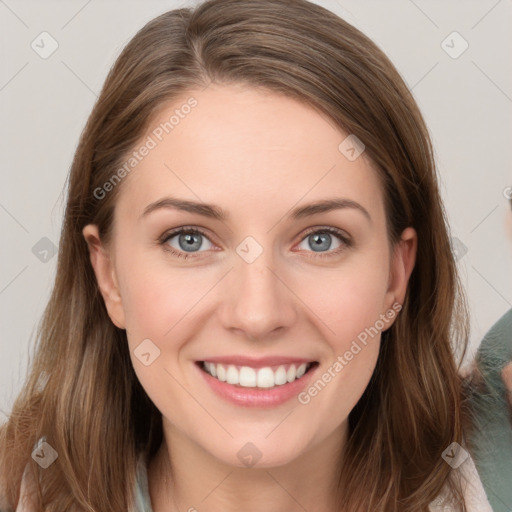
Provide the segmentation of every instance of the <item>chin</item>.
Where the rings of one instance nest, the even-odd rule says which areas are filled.
[[[245,468],[266,469],[276,467],[284,466],[292,462],[307,451],[308,447],[304,445],[299,445],[289,438],[289,443],[283,444],[282,440],[277,438],[272,440],[261,438],[261,429],[258,438],[251,439],[251,435],[243,436],[238,438],[230,439],[229,444],[224,444],[220,450],[218,445],[209,450],[212,456],[227,465],[239,468]]]

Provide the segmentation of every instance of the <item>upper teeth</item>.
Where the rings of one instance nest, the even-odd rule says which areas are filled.
[[[291,364],[288,369],[283,365],[279,366],[275,371],[270,367],[265,367],[257,369],[245,366],[237,367],[233,365],[229,365],[217,364],[209,362],[203,362],[203,368],[211,375],[219,380],[227,383],[247,387],[269,388],[277,385],[282,385],[293,381],[303,376],[310,365],[305,363],[299,365]]]

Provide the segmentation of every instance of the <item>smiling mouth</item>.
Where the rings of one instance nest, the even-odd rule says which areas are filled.
[[[240,387],[268,389],[282,386],[300,379],[312,369],[319,365],[317,361],[299,364],[286,364],[256,368],[226,364],[214,363],[206,361],[198,361],[196,364],[205,372],[219,381]]]

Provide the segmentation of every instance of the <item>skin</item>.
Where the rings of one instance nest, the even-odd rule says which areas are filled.
[[[376,335],[308,405],[301,405],[295,398],[270,410],[238,407],[218,398],[200,376],[193,362],[217,355],[289,355],[319,361],[318,377],[349,349],[352,341],[397,302],[402,305],[416,256],[417,236],[413,228],[406,228],[392,255],[387,240],[383,193],[378,178],[365,153],[351,162],[337,149],[346,136],[327,117],[308,106],[284,96],[239,85],[211,85],[203,91],[194,91],[162,109],[152,127],[165,120],[192,94],[199,103],[137,166],[124,180],[116,206],[112,245],[107,247],[100,241],[95,224],[83,228],[91,259],[110,318],[119,327],[126,329],[134,369],[144,389],[163,415],[164,441],[148,469],[149,488],[154,512],[191,510],[228,512],[233,510],[283,512],[310,510],[325,511],[334,510],[335,488],[347,433],[347,416],[364,392],[376,365],[381,335]],[[157,241],[165,232],[181,226],[196,226],[205,229],[209,238],[198,237],[203,245],[186,260],[169,254]],[[140,219],[146,205],[169,195],[218,205],[231,216],[225,222],[164,207]],[[356,208],[337,209],[294,221],[286,216],[292,208],[332,197],[344,197],[360,203],[371,215],[371,222]],[[316,253],[308,228],[337,227],[352,239],[353,244],[334,254],[344,244],[335,235]],[[134,349],[147,337],[159,348],[161,354],[147,367],[134,355]],[[235,250],[247,236],[252,236],[264,250],[254,262],[248,264]],[[236,455],[247,442],[252,442],[263,455],[250,469]],[[180,252],[179,234],[166,242]]]

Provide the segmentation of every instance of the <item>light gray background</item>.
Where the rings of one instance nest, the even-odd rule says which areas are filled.
[[[118,1],[94,0],[42,1],[0,0],[1,66],[0,73],[1,143],[0,210],[1,239],[0,282],[0,421],[4,419],[22,385],[34,339],[34,329],[44,309],[54,276],[57,258],[48,253],[46,263],[31,250],[45,236],[57,246],[63,209],[63,188],[78,138],[109,69],[125,44],[147,21],[167,10],[196,3],[181,1]],[[472,311],[471,347],[473,353],[485,332],[512,304],[512,213],[506,199],[507,187],[512,186],[511,158],[512,148],[512,75],[511,0],[447,1],[404,0],[396,1],[329,0],[316,2],[334,11],[368,35],[387,53],[415,95],[433,138],[441,180],[442,192],[456,244],[468,251],[458,262]],[[40,57],[30,45],[45,30],[58,42],[58,48],[47,60]],[[462,48],[462,40],[448,36],[456,30],[470,46],[457,58],[452,58],[442,47],[451,46],[452,53]]]

